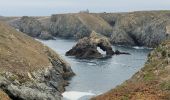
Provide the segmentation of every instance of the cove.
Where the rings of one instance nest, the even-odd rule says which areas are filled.
[[[128,52],[132,55],[116,55],[111,58],[107,59],[96,59],[92,60],[82,59],[77,59],[73,57],[71,57],[65,56],[65,52],[72,48],[72,46],[76,44],[76,41],[72,40],[68,40],[57,38],[56,40],[40,41],[51,48],[61,55],[66,61],[70,63],[72,68],[76,75],[70,80],[70,84],[66,87],[66,91],[63,94],[63,99],[66,100],[87,100],[91,97],[95,95],[98,95],[102,93],[106,92],[127,80],[128,79],[134,74],[142,68],[144,64],[147,59],[147,56],[151,49],[143,48],[139,48],[135,47],[135,48],[130,47],[116,46],[112,46],[113,50],[118,50],[126,52]]]

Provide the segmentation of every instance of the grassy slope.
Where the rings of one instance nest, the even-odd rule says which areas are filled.
[[[145,64],[144,68],[143,68],[138,72],[130,79],[125,82],[121,85],[114,89],[104,94],[98,96],[94,98],[91,99],[94,100],[170,100],[170,41],[165,41],[149,54],[148,59],[148,60]]]
[[[62,61],[58,55],[54,52],[45,46],[40,43],[36,41],[32,38],[22,33],[17,31],[6,24],[2,22],[0,22],[0,71],[7,71],[23,75],[26,74],[31,71],[35,71],[42,68],[47,67],[52,65],[49,59],[49,57],[47,53],[50,52],[52,56],[57,59]]]
[[[105,20],[98,16],[94,16],[91,14],[81,13],[77,13],[79,14],[75,14],[82,23],[93,30],[98,30],[99,27],[99,29],[104,28],[112,30],[112,28]]]

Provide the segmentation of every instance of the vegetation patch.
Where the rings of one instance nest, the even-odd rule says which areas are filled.
[[[166,90],[170,90],[170,81],[166,81],[168,82],[164,82],[160,84],[161,89]]]

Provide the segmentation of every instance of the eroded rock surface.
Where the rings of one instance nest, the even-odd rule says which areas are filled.
[[[111,43],[116,44],[125,45],[129,46],[130,45],[136,45],[141,46],[154,47],[160,44],[162,41],[167,39],[168,37],[169,39],[169,33],[168,29],[170,25],[170,19],[169,21],[170,15],[170,11],[137,11],[139,12],[121,13],[105,13],[99,14],[99,16],[106,20],[113,28],[113,30],[110,40],[111,38]]]
[[[102,54],[97,50],[97,47],[99,47],[104,51],[105,51],[107,56],[111,56],[115,53],[114,52],[111,47],[111,45],[108,38],[105,37],[94,31],[93,31],[89,37],[85,37],[85,38],[79,40],[77,44],[70,50],[67,52],[66,53],[67,56],[75,56],[79,58],[102,58]]]
[[[78,58],[101,58],[104,56],[97,50],[97,46],[98,47],[104,51],[106,52],[106,56],[109,57],[110,57],[114,54],[123,54],[123,53],[119,51],[115,52],[113,51],[110,43],[108,38],[100,34],[95,32],[94,30],[89,37],[85,37],[85,38],[79,40],[77,44],[70,50],[67,53],[66,51],[66,56],[74,56]],[[125,52],[124,54],[126,54]]]

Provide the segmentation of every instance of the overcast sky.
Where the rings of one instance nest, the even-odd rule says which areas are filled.
[[[5,16],[22,16],[26,15],[33,16],[45,16],[58,13],[73,13],[78,12],[81,10],[89,9],[90,12],[127,12],[132,11],[151,10],[170,10],[170,0],[0,0],[0,15]]]

